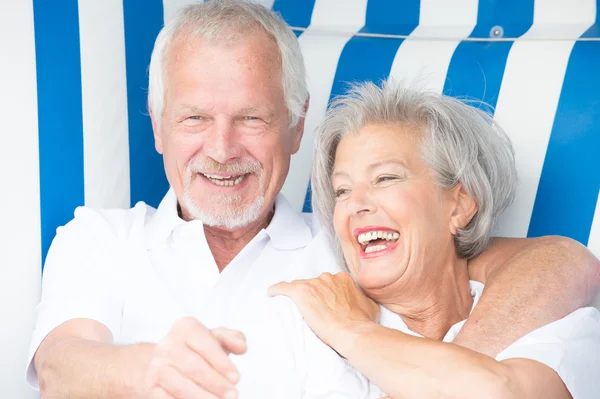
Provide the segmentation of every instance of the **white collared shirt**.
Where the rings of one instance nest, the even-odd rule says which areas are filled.
[[[291,300],[284,297],[268,298],[266,292],[270,285],[281,281],[316,277],[324,271],[339,272],[327,239],[312,229],[309,219],[293,211],[282,195],[276,199],[274,216],[269,226],[258,233],[220,274],[206,241],[201,221],[186,222],[178,217],[176,195],[170,189],[156,211],[142,202],[129,210],[96,210],[84,207],[76,209],[74,220],[59,229],[50,249],[45,266],[41,302],[38,308],[38,318],[30,349],[30,360],[27,375],[29,383],[37,387],[37,378],[31,359],[44,337],[53,329],[65,321],[76,318],[87,318],[99,321],[110,329],[116,344],[128,344],[159,341],[166,336],[174,323],[183,317],[193,316],[209,328],[226,327],[242,331],[247,337],[248,353],[232,357],[242,376],[238,387],[241,399],[268,398],[365,398],[369,396],[369,384],[365,378],[314,335],[305,323]]]
[[[600,399],[600,312],[593,307],[579,309],[559,320],[542,327],[524,336],[497,355],[496,360],[500,361],[512,358],[523,358],[535,360],[555,370],[565,384],[574,399]],[[411,331],[401,317],[380,305],[381,313],[380,324],[400,331],[407,334],[422,337],[418,333]],[[484,290],[484,285],[476,281],[470,281],[471,294],[473,301],[471,312],[477,304]],[[456,337],[467,320],[464,320],[452,326],[443,339],[444,342],[452,342]],[[372,399],[387,396],[372,383],[371,390]]]

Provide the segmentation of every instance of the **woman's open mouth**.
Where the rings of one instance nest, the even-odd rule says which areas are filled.
[[[371,257],[379,255],[392,250],[397,246],[400,235],[399,231],[376,229],[378,230],[363,231],[356,235],[356,238],[361,248],[361,256]]]

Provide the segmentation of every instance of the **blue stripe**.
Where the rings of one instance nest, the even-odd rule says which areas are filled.
[[[481,100],[490,105],[492,109],[496,106],[507,59],[513,42],[471,42],[465,41],[458,46],[452,58],[447,75],[443,93],[457,97]],[[502,26],[505,37],[519,37],[529,29],[533,22],[533,1],[512,0],[480,2],[478,12],[478,23],[469,37],[476,38],[489,37],[493,27]]]
[[[295,27],[301,27],[305,28],[309,26],[311,21],[315,3],[315,0],[275,0],[271,10],[278,12],[289,25]],[[297,36],[302,32],[296,32]]]
[[[490,105],[492,109],[496,106],[508,55],[512,46],[512,42],[496,42],[492,43],[470,42],[462,42],[455,51],[450,63],[443,92],[444,94],[462,98],[481,100]]]
[[[556,234],[572,237],[587,246],[600,186],[600,73],[600,42],[577,42],[574,47],[569,62],[539,184],[529,228],[528,236]]]
[[[123,2],[125,38],[129,133],[130,161],[131,203],[133,205],[139,201],[143,201],[153,206],[157,206],[168,189],[168,183],[165,176],[162,158],[155,150],[151,121],[147,112],[147,96],[148,78],[147,71],[154,42],[163,24],[163,6],[161,0],[128,0]]]
[[[378,82],[388,77],[396,54],[404,39],[389,39],[360,37],[356,36],[348,41],[341,54],[333,84],[330,99],[345,92],[351,82],[371,81]],[[376,32],[403,35],[409,35],[418,25],[420,13],[420,2],[412,0],[399,0],[393,3],[382,0],[369,0],[366,16],[366,23],[360,32]],[[303,212],[312,212],[310,184],[303,205]],[[400,24],[394,25],[393,21],[399,16],[403,17]]]
[[[43,263],[57,227],[65,224],[72,219],[74,209],[84,204],[83,124],[82,119],[82,97],[78,5],[77,0],[67,0],[60,2],[45,0],[33,0],[37,73],[39,142],[42,261]]]
[[[366,21],[365,25],[360,32],[367,33],[389,34],[400,35],[409,35],[416,27],[419,23],[420,11],[420,0],[397,0],[393,1],[385,0],[369,0],[366,13]]]
[[[501,27],[504,33],[502,37],[513,38],[519,37],[529,30],[533,23],[534,13],[534,0],[488,0],[479,2],[477,24],[470,37],[477,38],[489,38],[492,28],[497,26]]]

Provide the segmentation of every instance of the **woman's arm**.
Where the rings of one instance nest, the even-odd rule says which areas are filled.
[[[411,336],[398,331],[384,327],[372,322],[362,322],[340,331],[338,337],[333,342],[335,349],[391,398],[572,398],[557,373],[548,366],[529,359],[510,359],[500,362],[486,355],[449,343]]]
[[[566,316],[576,309],[590,304],[600,287],[600,263],[585,246],[569,238],[552,236],[532,239],[502,238],[494,239],[489,248],[477,257],[469,261],[469,278],[486,283],[485,290],[478,304],[454,342],[458,344],[493,357],[521,337],[542,326]]]
[[[561,379],[551,368],[531,360],[522,359],[499,362],[488,356],[457,345],[412,336],[378,325],[379,306],[365,296],[348,273],[333,274],[325,273],[318,278],[277,284],[269,288],[269,295],[285,295],[292,299],[312,331],[324,342],[350,361],[354,366],[392,398],[469,398],[571,398]]]

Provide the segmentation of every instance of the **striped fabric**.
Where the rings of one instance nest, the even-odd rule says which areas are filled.
[[[496,234],[512,236],[566,235],[580,241],[600,257],[600,25],[598,21],[599,0],[260,0],[277,11],[293,26],[305,55],[311,99],[303,146],[294,159],[283,191],[296,209],[310,212],[309,185],[312,135],[331,97],[344,91],[347,81],[382,79],[390,75],[408,82],[418,81],[429,89],[450,95],[484,100],[495,108],[495,117],[512,137],[516,150],[520,182],[515,203],[502,218]],[[36,397],[22,383],[26,349],[39,295],[41,265],[57,228],[72,218],[75,206],[128,207],[142,200],[156,206],[168,188],[160,158],[154,149],[150,120],[146,111],[147,68],[154,39],[162,25],[182,6],[193,0],[1,0],[0,49],[0,106],[3,141],[0,174],[5,193],[0,199],[0,217],[3,227],[0,242],[0,317],[4,328],[0,328],[0,396],[10,398]]]

